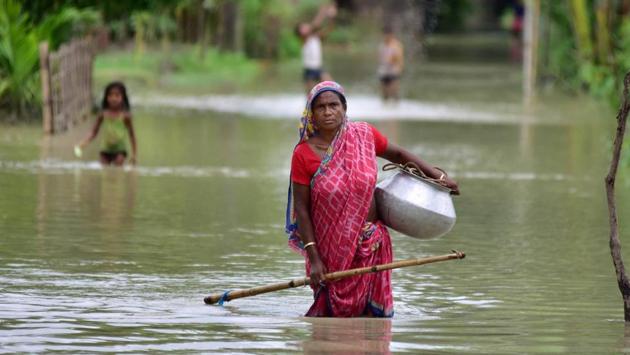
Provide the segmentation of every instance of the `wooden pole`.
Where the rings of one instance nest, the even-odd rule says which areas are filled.
[[[42,104],[43,126],[44,133],[49,134],[53,134],[53,121],[51,101],[51,85],[49,59],[49,46],[47,42],[43,42],[39,44],[40,67],[40,75],[42,86]]]
[[[526,0],[525,5],[524,32],[523,45],[524,49],[523,62],[523,91],[526,104],[530,103],[535,95],[535,91],[537,72],[538,44],[539,38],[540,0]]]
[[[617,129],[613,147],[612,158],[608,174],[605,179],[606,192],[608,205],[610,230],[609,241],[609,245],[617,279],[618,287],[622,295],[624,308],[624,318],[626,322],[630,322],[630,282],[625,271],[621,250],[621,245],[619,235],[618,221],[614,191],[615,180],[625,133],[628,113],[630,112],[630,99],[629,95],[630,77],[630,72],[625,77],[624,81],[623,100],[617,116]]]
[[[463,252],[453,251],[451,254],[415,259],[409,259],[385,264],[342,271],[333,272],[325,275],[327,281],[333,281],[352,276],[411,266],[416,266],[443,261],[455,259],[462,259],[466,256]],[[260,294],[298,287],[310,284],[310,277],[295,279],[285,282],[272,284],[246,289],[237,290],[213,294],[203,298],[206,304],[222,303],[228,301],[239,298],[248,297]]]

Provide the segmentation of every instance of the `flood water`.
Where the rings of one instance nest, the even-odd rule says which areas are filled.
[[[51,139],[43,139],[38,126],[0,126],[0,352],[155,352],[159,351],[249,353],[385,353],[389,352],[470,353],[616,353],[630,351],[630,329],[624,326],[621,302],[608,249],[607,215],[603,185],[614,126],[614,112],[587,99],[555,96],[528,108],[521,104],[518,66],[479,59],[452,61],[442,58],[420,62],[403,87],[406,98],[398,107],[384,107],[377,98],[370,63],[333,74],[347,87],[351,119],[366,118],[394,141],[451,173],[459,182],[462,194],[454,200],[459,220],[450,234],[436,240],[417,240],[393,232],[395,260],[444,254],[455,248],[468,254],[465,259],[393,271],[395,314],[394,319],[309,319],[302,317],[311,302],[311,289],[300,288],[235,300],[221,307],[203,305],[204,295],[303,277],[303,259],[288,249],[283,228],[290,155],[297,138],[297,121],[302,107],[300,92],[270,92],[263,96],[245,95],[162,97],[132,91],[140,163],[135,169],[101,168],[97,161],[98,143],[87,148],[81,160],[72,156],[72,145],[88,132],[89,123]],[[618,185],[621,223],[627,215],[630,182],[625,164]]]

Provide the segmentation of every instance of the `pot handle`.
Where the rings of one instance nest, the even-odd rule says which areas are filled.
[[[447,187],[444,178],[449,175],[442,169],[438,167],[433,167],[443,173],[443,176],[439,179],[432,178],[426,175],[419,167],[416,163],[412,162],[408,162],[404,164],[390,163],[385,164],[381,170],[386,171],[397,169],[403,170],[407,172],[417,176],[423,179],[428,181],[433,182],[442,186]]]

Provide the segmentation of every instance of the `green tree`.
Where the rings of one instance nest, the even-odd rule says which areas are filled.
[[[573,90],[585,89],[594,96],[607,99],[615,106],[618,102],[618,94],[622,79],[630,63],[630,24],[623,2],[608,0],[571,0],[567,1],[542,1],[542,14],[547,18],[548,26],[543,54],[543,62],[547,64],[542,68],[546,76],[554,78],[560,85]]]

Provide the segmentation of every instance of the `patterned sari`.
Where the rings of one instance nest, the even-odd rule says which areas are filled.
[[[338,271],[392,262],[393,257],[390,237],[385,226],[378,222],[366,222],[376,183],[377,169],[373,135],[369,125],[361,122],[349,122],[344,118],[344,122],[311,182],[311,216],[318,252],[328,272]],[[391,286],[391,271],[360,275],[327,283],[314,287],[315,301],[305,316],[321,316],[352,317],[366,315],[389,317],[393,316],[393,302]],[[344,94],[338,83],[324,82],[314,88],[310,95],[305,116],[309,121],[310,106],[319,93],[326,91],[335,91]],[[306,264],[306,274],[310,275],[310,263],[303,250],[297,234],[297,226],[293,218],[293,223],[288,225],[287,229],[290,233],[289,244],[305,256]],[[289,199],[289,212],[292,206]]]

